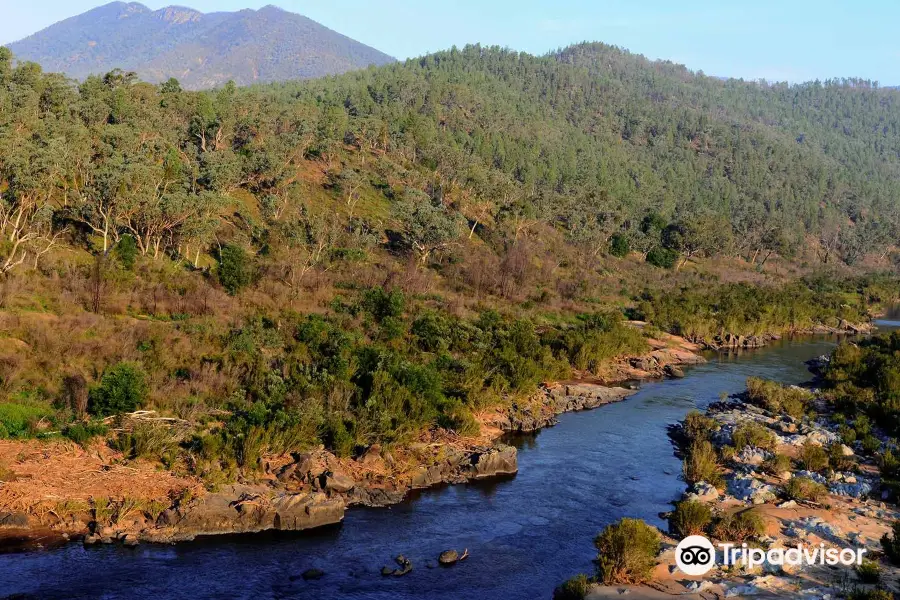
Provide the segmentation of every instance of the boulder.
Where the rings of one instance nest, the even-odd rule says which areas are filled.
[[[489,477],[501,474],[512,474],[517,472],[517,448],[501,444],[484,452],[473,454],[471,460],[471,468],[474,473],[475,478]]]
[[[325,576],[325,572],[319,569],[315,568],[311,568],[303,572],[301,576],[305,581],[314,580],[318,580]]]
[[[673,378],[684,378],[685,374],[683,370],[679,367],[674,365],[666,365],[664,371],[667,376]]]
[[[840,448],[842,455],[846,457],[853,456],[854,454],[854,450],[848,446],[844,444],[841,444]]]
[[[324,487],[326,489],[338,493],[347,493],[355,487],[356,483],[351,477],[341,473],[329,473],[325,476]]]
[[[139,539],[137,535],[133,534],[126,534],[122,539],[123,544],[128,547],[135,547],[139,545]]]
[[[456,563],[459,559],[459,553],[455,550],[450,549],[445,551],[440,554],[438,560],[440,564],[445,565],[451,565]]]
[[[94,545],[100,543],[101,539],[99,535],[95,534],[87,534],[83,539],[83,543],[85,546]]]
[[[384,576],[389,576],[394,574],[395,570],[394,568],[387,566],[383,566],[381,570],[381,575]]]

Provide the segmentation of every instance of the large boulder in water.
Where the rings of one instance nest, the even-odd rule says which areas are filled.
[[[515,447],[504,445],[498,445],[484,452],[473,454],[471,460],[471,467],[474,472],[474,477],[478,478],[494,476],[500,474],[513,474],[517,472],[517,451]]]
[[[438,559],[439,563],[443,565],[451,565],[456,563],[459,559],[459,554],[456,550],[447,550],[441,553]]]

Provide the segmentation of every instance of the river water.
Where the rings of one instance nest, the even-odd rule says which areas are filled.
[[[448,486],[420,492],[401,504],[385,509],[352,509],[341,525],[310,532],[262,534],[211,539],[173,546],[143,545],[134,549],[112,546],[86,549],[75,543],[52,551],[0,556],[0,598],[15,594],[17,598],[271,599],[550,599],[554,587],[572,575],[593,572],[593,537],[606,525],[624,516],[643,518],[652,524],[665,526],[658,516],[683,490],[680,467],[667,434],[667,425],[680,420],[691,408],[703,408],[721,395],[743,391],[748,375],[797,384],[810,378],[803,361],[830,351],[837,339],[821,337],[782,341],[764,349],[733,355],[711,355],[709,363],[690,369],[684,379],[649,383],[628,400],[587,412],[562,415],[558,425],[516,442],[519,446],[519,473],[513,477],[468,485]],[[379,569],[401,553],[413,561],[414,571],[403,578],[381,577]],[[451,548],[469,550],[470,558],[450,568],[428,568],[441,551]],[[312,567],[327,572],[320,581],[304,581],[298,575]]]

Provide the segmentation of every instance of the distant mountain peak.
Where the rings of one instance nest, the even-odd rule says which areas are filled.
[[[116,68],[134,71],[145,81],[160,82],[174,76],[188,89],[215,87],[232,79],[241,85],[318,77],[393,62],[391,57],[302,16],[272,5],[235,12],[204,13],[189,7],[175,5],[153,10],[138,2],[113,2],[55,24],[9,46],[17,59],[38,62],[48,71],[62,72],[78,80],[92,74],[103,74]]]

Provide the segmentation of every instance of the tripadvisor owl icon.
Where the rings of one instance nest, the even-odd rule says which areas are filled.
[[[714,567],[716,558],[714,545],[706,538],[698,535],[693,535],[685,538],[677,545],[675,555],[677,567],[685,574],[691,576],[697,576],[704,575]]]

